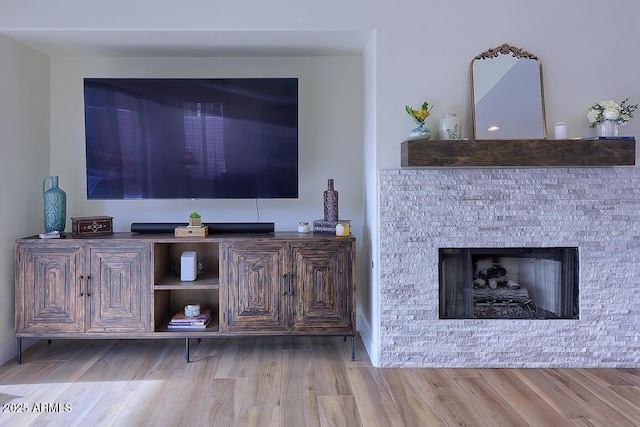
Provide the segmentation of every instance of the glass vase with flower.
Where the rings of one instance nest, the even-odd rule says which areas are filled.
[[[619,136],[619,125],[625,125],[630,119],[634,117],[633,113],[637,110],[639,104],[628,104],[629,98],[625,98],[622,102],[618,103],[611,100],[603,101],[594,104],[589,110],[587,116],[590,128],[596,128],[599,137],[612,138]]]
[[[418,125],[409,133],[409,140],[426,140],[430,139],[431,135],[431,130],[427,128],[425,124],[425,120],[429,117],[431,108],[428,102],[424,101],[418,110],[406,105],[405,110],[413,119]]]

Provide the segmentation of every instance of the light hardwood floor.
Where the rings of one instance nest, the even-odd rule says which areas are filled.
[[[640,369],[380,369],[372,367],[359,339],[356,362],[350,360],[350,342],[335,337],[293,338],[272,338],[191,340],[192,362],[184,362],[184,340],[80,341],[71,340],[41,341],[24,352],[22,366],[11,361],[0,367],[0,425],[5,426],[219,426],[324,426],[605,426],[640,426]]]

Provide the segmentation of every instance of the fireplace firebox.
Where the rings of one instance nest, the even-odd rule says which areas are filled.
[[[540,247],[536,248],[439,248],[439,279],[440,283],[439,300],[440,319],[577,319],[579,314],[578,248],[566,247]]]

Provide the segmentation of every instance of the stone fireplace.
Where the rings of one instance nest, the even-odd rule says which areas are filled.
[[[640,175],[636,167],[554,168],[437,168],[380,170],[380,225],[381,365],[407,367],[639,367],[640,362]],[[552,304],[551,312],[561,309],[562,315],[543,318],[480,318],[446,315],[440,296],[440,269],[443,255],[461,249],[491,248],[496,253],[475,255],[464,263],[478,264],[478,259],[514,258],[501,252],[507,249],[528,251],[534,248],[564,248],[574,253],[576,285]],[[542,257],[557,259],[555,254]]]

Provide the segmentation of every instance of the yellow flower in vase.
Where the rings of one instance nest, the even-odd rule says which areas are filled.
[[[409,140],[428,140],[431,136],[431,131],[426,127],[424,122],[430,114],[430,110],[433,108],[429,106],[429,103],[425,101],[418,110],[406,105],[405,110],[414,120],[418,125],[418,126],[411,131],[409,135]]]

